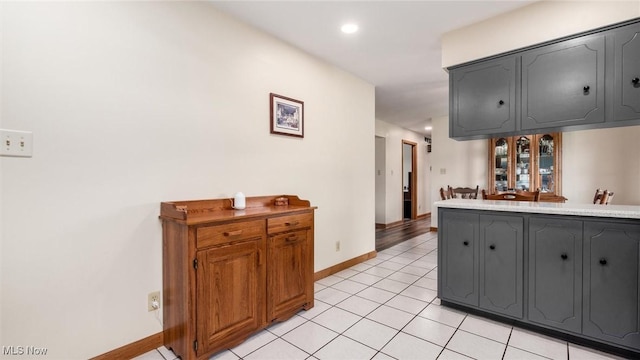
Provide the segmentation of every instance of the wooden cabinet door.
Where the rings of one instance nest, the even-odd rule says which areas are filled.
[[[640,227],[637,222],[631,223],[593,222],[585,222],[584,229],[584,291],[583,334],[610,342],[627,346],[637,350],[640,348]]]
[[[549,128],[560,128],[564,126],[600,123],[604,122],[604,107],[605,95],[604,91],[605,57],[605,35],[597,34],[542,47],[522,53],[522,110],[521,118],[522,130],[533,130]]]
[[[523,233],[523,216],[481,215],[479,229],[480,266],[479,271],[479,307],[516,318],[523,318]]]
[[[528,319],[534,322],[577,333],[581,332],[582,320],[582,221],[547,217],[532,217],[529,222],[528,309]]]
[[[516,112],[517,64],[516,57],[510,56],[503,58],[492,60],[451,70],[450,77],[450,92],[451,110],[450,137],[454,138],[486,135],[500,133],[512,132],[516,130]]]
[[[207,353],[241,340],[264,325],[265,321],[264,310],[265,274],[262,256],[264,251],[264,237],[255,240],[198,251],[197,255],[198,265],[196,278],[197,286],[197,333],[198,347],[197,354]]]
[[[640,24],[636,24],[624,28],[615,32],[614,41],[614,85],[613,89],[614,93],[613,108],[613,121],[618,121],[640,119]]]
[[[443,253],[441,257],[442,262],[439,266],[439,282],[438,286],[439,298],[473,306],[478,306],[478,225],[479,214],[469,213],[457,210],[443,210],[439,214],[439,234],[439,251]]]
[[[269,237],[268,254],[268,260],[269,266],[267,280],[267,313],[268,321],[283,320],[298,310],[308,302],[307,296],[309,287],[313,282],[308,273],[308,250],[309,244],[307,230],[302,230]]]

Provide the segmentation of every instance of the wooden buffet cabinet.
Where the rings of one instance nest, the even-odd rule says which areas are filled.
[[[164,202],[160,205],[163,231],[163,300],[164,344],[184,360],[209,358],[212,354],[240,343],[254,333],[274,322],[286,320],[301,309],[313,308],[314,210],[309,201],[301,200],[296,196],[278,196],[248,197],[245,210],[234,210],[230,199],[222,199]],[[276,198],[287,198],[288,205],[275,205]]]

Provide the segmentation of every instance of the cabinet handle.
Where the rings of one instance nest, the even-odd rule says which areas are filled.
[[[262,264],[262,251],[258,249],[257,254],[257,258],[258,266],[261,266]]]
[[[464,241],[463,244],[464,246],[468,246],[469,244],[469,242],[468,241]]]
[[[227,237],[234,236],[236,236],[242,234],[243,230],[241,229],[239,230],[227,232],[224,232],[223,235]]]
[[[586,93],[588,93],[590,89],[590,86],[586,85],[588,86],[584,86],[583,89],[583,91]]]
[[[491,245],[488,247],[492,250],[495,250],[496,246],[492,244],[493,245]]]
[[[498,104],[500,105],[504,105],[505,102],[503,100],[499,100]]]
[[[287,242],[292,242],[297,240],[298,238],[298,236],[296,235],[292,235],[288,236],[285,240]]]
[[[561,257],[563,260],[567,260],[568,259],[568,255],[564,253],[562,255],[561,253]]]
[[[605,265],[607,264],[607,260],[605,258],[601,258],[599,261],[600,264],[604,266]]]
[[[632,83],[635,85],[638,85],[639,81],[640,83],[640,78],[636,77],[632,79]]]
[[[285,226],[295,226],[299,224],[299,222],[297,221],[293,221],[295,222],[285,222]]]

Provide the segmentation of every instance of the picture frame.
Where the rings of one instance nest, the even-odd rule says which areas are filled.
[[[280,95],[274,93],[270,93],[270,133],[274,134],[304,138],[304,102],[299,100]]]

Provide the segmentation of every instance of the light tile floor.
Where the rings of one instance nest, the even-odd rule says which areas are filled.
[[[276,360],[295,359],[377,359],[572,359],[621,359],[611,355],[441,306],[437,294],[437,233],[427,233],[380,252],[377,257],[315,282],[315,307],[308,311],[302,311],[287,321],[273,325],[250,338],[239,346],[214,355],[211,359],[219,360],[236,359],[272,359]],[[135,358],[141,360],[173,360],[177,357],[168,349],[162,347]]]

